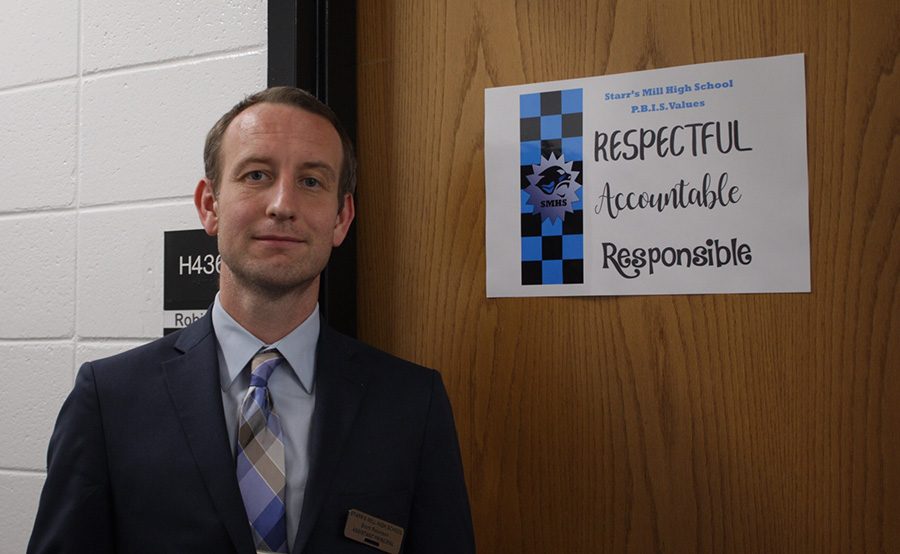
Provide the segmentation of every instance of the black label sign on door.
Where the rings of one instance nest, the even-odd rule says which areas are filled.
[[[196,230],[172,231],[164,231],[164,334],[168,334],[184,327],[203,316],[212,303],[219,286],[219,275],[221,260],[217,247],[216,237],[211,237],[202,229]]]

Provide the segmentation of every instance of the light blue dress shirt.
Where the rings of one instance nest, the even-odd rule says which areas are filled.
[[[286,336],[272,345],[265,344],[240,325],[223,309],[217,293],[212,310],[212,321],[217,339],[221,389],[225,419],[231,443],[231,451],[235,455],[240,407],[249,387],[250,373],[248,363],[262,347],[276,347],[288,363],[277,366],[268,382],[274,411],[280,418],[284,435],[286,480],[286,516],[288,547],[292,549],[298,528],[309,469],[309,456],[308,449],[310,425],[315,402],[314,380],[316,347],[320,328],[318,304],[307,319]]]

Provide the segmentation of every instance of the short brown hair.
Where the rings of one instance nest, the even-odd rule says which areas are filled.
[[[212,182],[214,192],[218,190],[218,182],[221,176],[221,167],[220,152],[225,131],[233,120],[243,111],[257,104],[266,103],[288,105],[325,118],[336,130],[341,140],[343,156],[340,172],[338,192],[339,199],[346,194],[353,194],[356,186],[356,161],[353,146],[349,136],[332,110],[313,95],[301,89],[293,87],[280,86],[265,89],[248,96],[234,106],[219,119],[207,134],[204,150],[204,166],[206,178]]]

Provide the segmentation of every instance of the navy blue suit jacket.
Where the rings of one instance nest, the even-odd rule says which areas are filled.
[[[223,414],[215,336],[209,315],[183,330],[136,349],[82,366],[72,391],[61,410],[49,447],[48,471],[27,553],[180,553],[256,553],[237,481]],[[316,401],[310,436],[311,467],[299,526],[292,553],[375,553],[374,548],[349,540],[342,535],[349,509],[356,509],[404,528],[403,553],[474,553],[474,539],[457,438],[449,401],[438,373],[391,356],[335,332],[323,323],[317,348]]]

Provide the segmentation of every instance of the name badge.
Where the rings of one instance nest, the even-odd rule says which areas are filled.
[[[344,531],[345,537],[390,554],[399,554],[404,532],[403,528],[355,509],[350,509]]]

